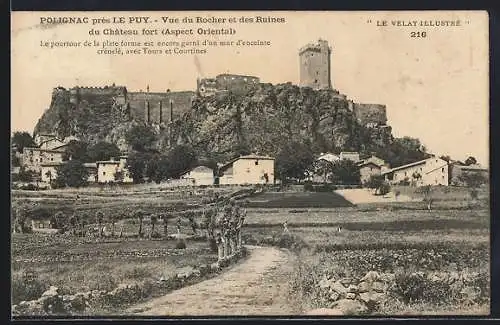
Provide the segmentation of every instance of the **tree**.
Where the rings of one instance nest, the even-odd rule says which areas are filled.
[[[332,182],[336,183],[353,185],[354,184],[359,184],[360,180],[360,172],[358,167],[354,161],[346,159],[336,161],[333,165],[332,172],[330,177]]]
[[[111,229],[111,236],[114,237],[115,235],[115,226],[118,219],[117,215],[113,214],[111,214],[110,217],[110,221],[112,226]]]
[[[159,183],[164,180],[168,179],[170,175],[170,170],[168,157],[165,155],[161,155],[155,154],[157,155],[152,155],[146,165],[145,175],[150,181],[154,181],[155,183]]]
[[[28,147],[37,147],[32,137],[28,132],[22,131],[15,131],[11,138],[11,144],[16,146],[17,148],[17,152],[22,153],[23,153],[24,148]]]
[[[138,237],[142,237],[142,231],[143,219],[144,215],[142,211],[143,210],[137,210],[134,214],[134,216],[138,219],[139,223]]]
[[[11,156],[11,163],[12,167],[20,167],[20,161],[19,157],[13,154]]]
[[[156,140],[156,136],[152,129],[145,125],[137,125],[133,127],[126,133],[125,138],[127,142],[132,148],[134,150],[142,152],[149,150],[153,144]]]
[[[51,217],[51,222],[50,220],[53,229],[59,229],[63,231],[65,230],[66,226],[66,217],[62,211],[58,211],[56,214]]]
[[[28,216],[28,208],[23,204],[21,204],[21,205],[14,209],[15,214],[14,217],[14,228],[15,232],[26,233],[28,233],[32,231],[31,226],[27,224]]]
[[[486,176],[479,172],[467,172],[465,173],[464,173],[459,176],[459,180],[465,184],[466,186],[470,188],[470,195],[473,200],[476,200],[478,197],[478,189],[481,185],[486,184],[488,180]]]
[[[191,146],[183,145],[179,145],[170,150],[167,155],[166,159],[168,166],[167,168],[169,176],[173,178],[178,178],[182,173],[195,166],[197,162],[197,158],[195,152]],[[165,160],[162,161],[165,162]]]
[[[98,236],[101,237],[102,237],[103,233],[102,222],[103,224],[104,217],[103,213],[100,211],[99,210],[96,214],[96,220],[98,224]]]
[[[464,165],[468,166],[477,164],[477,160],[474,157],[470,156],[465,160]]]
[[[158,219],[157,215],[153,214],[150,216],[151,222],[151,229],[149,237],[150,237],[150,238],[154,236],[154,232],[156,223],[157,223]]]
[[[88,145],[86,142],[75,140],[71,140],[67,145],[63,159],[64,160],[78,160],[82,162],[91,162],[91,160],[88,155],[87,148],[88,150]]]
[[[432,186],[430,185],[426,185],[419,188],[418,191],[424,195],[423,201],[427,203],[427,208],[430,212],[432,210],[433,196]]]
[[[135,184],[144,182],[144,177],[146,166],[150,159],[151,155],[147,153],[139,152],[131,152],[128,157],[127,162],[127,167]]]
[[[78,220],[76,215],[74,214],[70,217],[69,221],[71,229],[73,235],[76,235],[76,232],[78,224]]]
[[[390,145],[378,148],[375,151],[375,155],[383,159],[393,167],[398,167],[410,163],[428,158],[430,155],[426,151],[425,146],[421,143],[419,139],[408,137],[404,137],[400,138],[395,138]]]
[[[448,155],[443,155],[439,157],[441,159],[449,163],[451,161],[451,157]]]
[[[321,161],[317,161],[314,165],[314,173],[318,175],[319,176],[323,177],[323,182],[326,183],[328,179],[329,174],[332,172],[333,168],[333,162],[328,161],[324,160],[319,160]]]
[[[77,160],[70,160],[61,165],[57,166],[56,167],[57,174],[56,181],[57,184],[63,184],[70,187],[81,187],[87,185],[88,177],[88,172],[81,161]]]
[[[17,176],[17,179],[22,182],[30,182],[34,181],[35,177],[35,173],[29,170],[27,170],[23,167],[21,167]]]
[[[381,188],[385,182],[384,176],[382,175],[371,175],[369,179],[365,182],[364,186],[370,189],[375,190],[375,195],[379,194]],[[380,194],[383,195],[385,194]]]
[[[110,159],[115,158],[120,156],[120,150],[116,144],[102,141],[88,147],[87,153],[90,161],[94,162],[95,161],[105,161]]]
[[[314,156],[310,146],[302,143],[294,142],[289,142],[281,149],[276,158],[276,169],[282,183],[286,183],[288,179],[297,179],[300,181],[306,177],[306,172],[311,166],[314,161]]]

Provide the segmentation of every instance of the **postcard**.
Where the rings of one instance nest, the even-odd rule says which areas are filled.
[[[357,316],[490,315],[489,80],[488,12],[484,11],[272,11],[30,12],[14,11],[11,20],[12,105],[11,110],[11,228],[12,317],[125,316],[183,317],[257,316]]]

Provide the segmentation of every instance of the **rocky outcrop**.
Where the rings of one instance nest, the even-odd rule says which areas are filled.
[[[230,93],[208,97],[194,97],[191,109],[184,109],[175,114],[173,123],[167,126],[154,126],[159,146],[163,147],[181,143],[193,145],[202,156],[217,154],[223,159],[228,159],[241,152],[253,152],[275,156],[287,141],[308,142],[317,153],[335,150],[368,150],[374,146],[385,146],[392,140],[390,129],[370,128],[359,122],[348,100],[334,90],[314,90],[310,88],[302,88],[288,83],[278,85],[260,84],[244,96]],[[143,100],[122,103],[105,91],[94,95],[91,90],[81,94],[77,101],[71,99],[70,90],[60,89],[54,92],[50,106],[40,119],[35,129],[35,133],[46,132],[57,132],[61,137],[72,135],[91,143],[104,140],[113,142],[124,148],[124,136],[134,123],[144,123],[144,114],[132,114],[135,104]],[[165,141],[167,137],[172,141]]]

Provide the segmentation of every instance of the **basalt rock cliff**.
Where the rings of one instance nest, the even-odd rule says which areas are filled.
[[[176,144],[191,144],[200,155],[216,158],[221,160],[236,156],[240,153],[249,152],[265,155],[275,155],[286,142],[293,141],[308,143],[315,152],[338,151],[351,151],[372,152],[389,145],[393,140],[390,127],[385,124],[385,106],[382,118],[375,123],[366,120],[366,113],[361,120],[358,108],[343,95],[334,90],[315,90],[286,83],[277,85],[267,84],[260,84],[245,94],[222,92],[213,96],[201,97],[192,92],[189,107],[184,107],[170,115],[168,102],[162,105],[167,108],[163,114],[163,120],[147,121],[143,110],[151,105],[132,101],[126,89],[114,90],[110,87],[107,91],[87,91],[75,95],[75,91],[55,88],[50,106],[37,123],[34,133],[56,132],[61,138],[72,135],[90,143],[104,140],[118,144],[124,150],[128,149],[125,136],[129,129],[138,123],[149,125],[157,136],[157,149],[163,151]]]

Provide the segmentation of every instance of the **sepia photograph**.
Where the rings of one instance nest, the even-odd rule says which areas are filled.
[[[41,12],[16,11],[11,13],[11,132],[10,136],[11,218],[11,318],[95,317],[246,316],[358,317],[490,315],[489,29],[487,11],[263,11]]]

